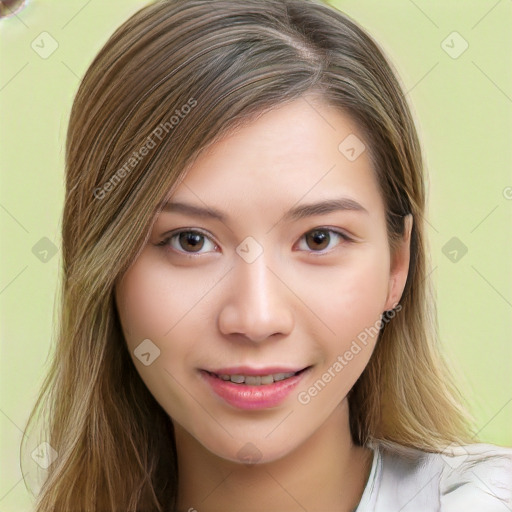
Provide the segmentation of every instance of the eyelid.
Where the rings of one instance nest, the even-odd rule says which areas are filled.
[[[162,240],[170,238],[175,235],[184,232],[197,232],[209,238],[213,241],[214,237],[208,232],[202,228],[192,227],[181,227],[183,228],[178,228],[166,232],[159,236]]]

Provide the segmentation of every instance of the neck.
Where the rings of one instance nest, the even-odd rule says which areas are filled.
[[[348,404],[345,399],[324,423],[312,436],[290,453],[275,461],[259,464],[245,465],[220,458],[205,449],[200,443],[177,424],[175,429],[179,474],[178,511],[219,512],[261,511],[274,510],[285,512],[332,510],[352,512],[358,505],[370,471],[373,453],[370,449],[354,445],[351,438],[348,417]]]

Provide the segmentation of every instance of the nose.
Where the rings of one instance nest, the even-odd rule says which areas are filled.
[[[294,325],[294,319],[291,302],[293,295],[283,282],[278,278],[277,273],[268,267],[263,253],[255,262],[248,263],[241,258],[237,260],[226,285],[228,290],[226,299],[222,304],[218,319],[219,330],[225,335],[237,335],[242,336],[254,342],[261,342],[275,335],[287,335],[292,332]]]

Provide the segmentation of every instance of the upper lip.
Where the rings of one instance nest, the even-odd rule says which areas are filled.
[[[288,366],[274,366],[255,368],[257,367],[239,366],[235,366],[231,367],[227,367],[216,369],[206,370],[217,375],[243,375],[254,376],[271,375],[281,373],[295,373],[305,369],[308,366],[296,366],[292,367]]]

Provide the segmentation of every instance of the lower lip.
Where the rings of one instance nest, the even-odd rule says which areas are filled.
[[[234,383],[220,379],[203,370],[200,373],[216,394],[229,404],[235,408],[249,410],[264,409],[274,407],[278,405],[285,400],[299,383],[308,370],[305,370],[298,374],[283,380],[270,384],[255,386]]]

